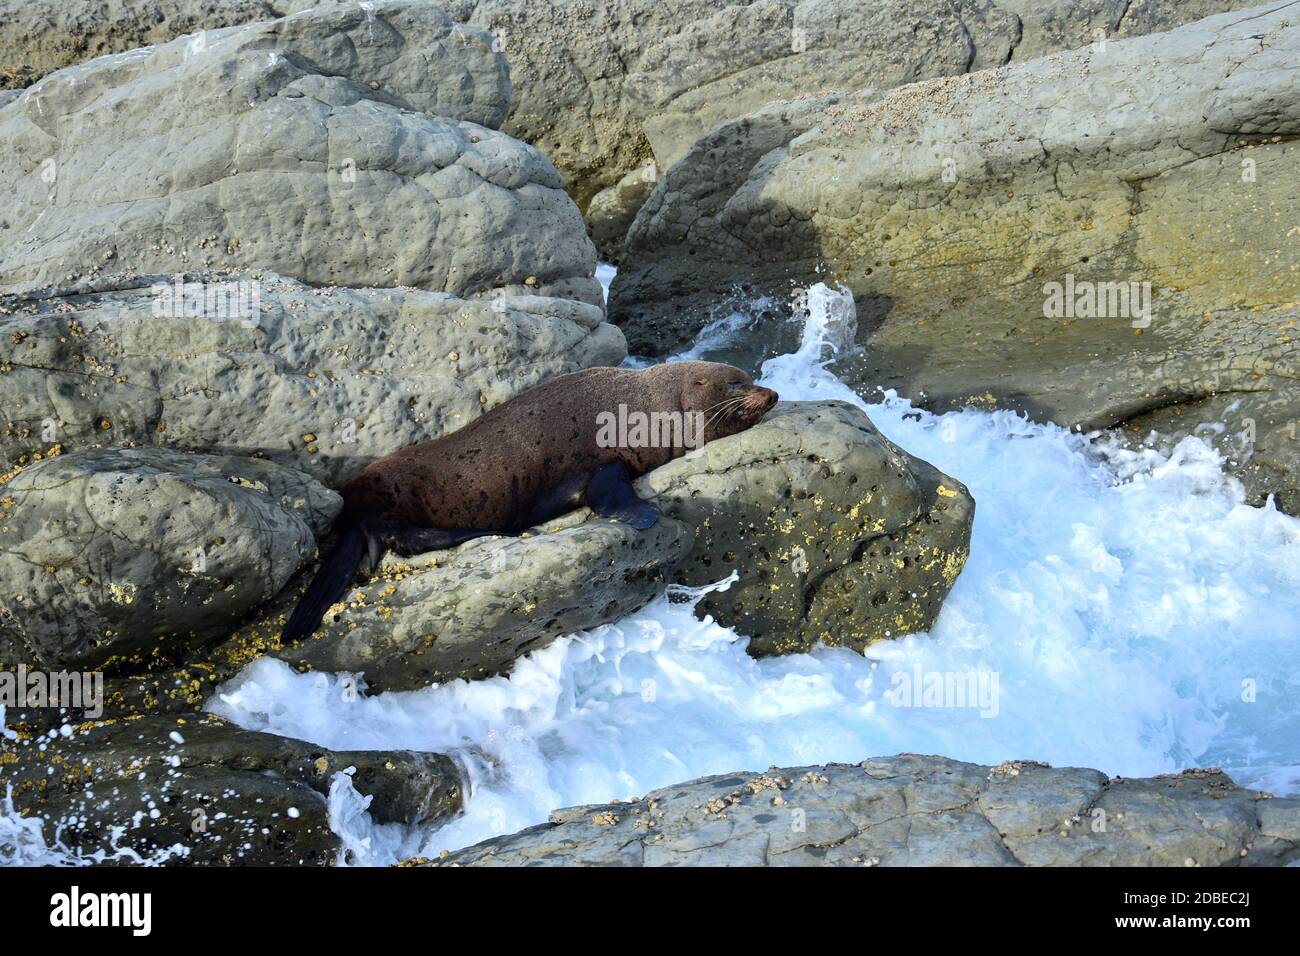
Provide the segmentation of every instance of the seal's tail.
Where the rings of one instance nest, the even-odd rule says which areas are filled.
[[[282,633],[281,641],[287,645],[304,639],[317,628],[329,607],[340,598],[354,579],[370,548],[369,536],[361,523],[352,520],[339,523],[336,545],[322,562],[313,580],[291,615]]]

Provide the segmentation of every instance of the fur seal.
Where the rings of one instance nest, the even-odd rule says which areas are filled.
[[[328,608],[339,599],[360,571],[371,572],[387,550],[405,556],[450,547],[487,534],[516,534],[585,504],[597,513],[645,530],[657,521],[658,509],[637,497],[631,483],[637,477],[704,444],[751,427],[778,401],[777,392],[755,385],[744,371],[721,363],[690,361],[657,365],[641,370],[593,368],[552,378],[508,400],[452,434],[399,450],[373,462],[343,487],[344,508],[336,522],[337,542],[292,614],[281,636],[285,644],[303,639],[316,629]]]

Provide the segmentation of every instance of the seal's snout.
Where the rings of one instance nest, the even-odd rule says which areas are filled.
[[[771,409],[779,400],[779,394],[774,390],[763,387],[755,387],[755,391],[761,399],[764,412]]]

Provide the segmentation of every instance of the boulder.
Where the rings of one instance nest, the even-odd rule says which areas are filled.
[[[661,508],[662,519],[647,532],[578,511],[520,538],[479,539],[455,549],[388,563],[335,606],[315,634],[298,646],[280,646],[279,633],[302,588],[291,588],[212,652],[213,676],[230,674],[255,657],[270,652],[301,669],[362,672],[370,690],[411,689],[456,678],[474,679],[508,671],[516,659],[564,635],[618,620],[658,595],[669,582],[699,587],[738,574],[730,589],[705,596],[698,609],[751,637],[750,650],[759,655],[808,650],[815,642],[855,647],[929,628],[966,560],[974,505],[965,487],[885,440],[860,410],[842,402],[780,404],[755,428],[710,444],[639,479],[638,492]],[[185,701],[191,680],[177,677],[156,696]]]
[[[665,170],[682,158],[698,139],[716,127],[774,102],[817,91],[854,89],[866,82],[885,90],[925,79],[970,73],[1055,52],[1168,29],[1215,13],[1251,5],[1240,0],[1198,0],[1189,4],[1158,0],[1121,5],[1107,0],[980,0],[958,4],[942,0],[761,0],[718,8],[647,44],[626,84],[633,114],[643,117],[643,127],[659,165]]]
[[[262,457],[305,472],[330,485],[339,485],[374,458],[462,427],[485,410],[548,377],[595,365],[617,365],[626,355],[620,332],[603,321],[600,307],[571,300],[529,295],[500,296],[490,302],[416,290],[315,288],[271,273],[197,274],[152,277],[110,276],[43,298],[0,297],[0,471],[25,464],[57,447],[65,452],[106,445],[145,446]]]
[[[278,17],[277,4],[266,0],[0,0],[0,88],[21,88],[32,84],[48,73],[102,55],[163,43],[185,34]]]
[[[938,757],[904,754],[862,762],[717,775],[663,788],[634,801],[569,808],[552,813],[549,822],[420,863],[448,866],[519,866],[608,865],[631,866],[1282,866],[1300,859],[1300,799],[1276,799],[1238,787],[1220,770],[1199,770],[1145,779],[1109,779],[1099,771],[1016,761],[990,767]]]
[[[592,239],[600,252],[603,260],[616,264],[621,260],[623,241],[639,210],[653,190],[658,178],[657,168],[652,161],[628,173],[614,185],[601,190],[593,196],[587,206],[585,216]]]
[[[1125,5],[1103,0],[984,0],[954,4],[944,0],[761,0],[753,3],[721,4],[699,0],[555,0],[540,6],[536,0],[449,0],[447,8],[455,18],[493,33],[510,62],[516,104],[503,129],[545,150],[565,177],[567,187],[585,214],[604,257],[617,259],[622,238],[608,212],[614,196],[606,191],[647,164],[666,171],[707,131],[766,103],[815,91],[861,86],[865,77],[880,87],[963,73],[1094,42],[1100,36],[1128,36],[1171,27],[1214,13],[1249,5],[1249,0],[1139,0]],[[620,206],[626,219],[642,198],[624,188]]]
[[[690,529],[668,520],[642,533],[602,518],[582,522],[579,516],[568,516],[525,537],[480,539],[453,550],[386,562],[369,583],[360,584],[333,607],[318,632],[297,646],[281,647],[278,634],[301,591],[296,588],[214,651],[214,660],[228,671],[268,650],[300,669],[362,673],[370,691],[414,689],[459,678],[475,679],[508,672],[516,659],[565,635],[621,619],[663,592],[673,562],[689,547]]]
[[[370,798],[369,813],[373,822],[429,826],[450,818],[462,809],[463,775],[449,757],[433,753],[357,751],[337,752],[299,740],[244,730],[210,714],[95,721],[37,736],[24,729],[22,713],[9,715],[7,721],[17,729],[14,739],[0,735],[0,753],[14,806],[22,815],[42,820],[43,837],[87,861],[118,863],[144,862],[201,865],[329,865],[337,861],[342,844],[331,828],[327,797],[339,774],[346,774],[359,794]]]
[[[698,608],[752,638],[748,649],[757,656],[806,651],[818,643],[862,649],[874,642],[929,629],[966,562],[975,504],[965,486],[885,439],[861,410],[844,402],[780,403],[758,426],[705,447],[700,458],[680,458],[640,479],[643,495],[656,501],[665,515],[694,529],[693,550],[674,570],[673,582],[699,587],[737,573],[739,580],[728,589],[705,595]]]
[[[495,130],[511,104],[506,64],[486,33],[455,24],[439,7],[415,0],[322,5],[285,18],[218,30],[96,60],[52,73],[0,108],[0,177],[14,185],[13,199],[0,218],[0,287],[23,293],[109,272],[164,274],[204,268],[266,268],[314,285],[369,287],[409,286],[467,297],[492,293],[568,296],[600,306],[594,250],[557,171],[540,151]]]
[[[1284,3],[1209,18],[1175,30],[895,89],[825,95],[773,105],[708,133],[659,185],[636,219],[610,297],[610,318],[623,327],[634,354],[661,354],[685,347],[709,318],[709,307],[735,294],[788,299],[793,286],[817,281],[828,270],[857,296],[862,348],[834,371],[866,393],[887,387],[937,410],[991,402],[1084,430],[1123,424],[1180,404],[1200,419],[1239,398],[1233,433],[1253,422],[1251,468],[1241,472],[1255,501],[1273,492],[1300,507],[1300,448],[1294,441],[1300,273],[1294,267],[1295,225],[1287,216],[1298,162],[1300,26]]]
[[[0,485],[0,662],[8,670],[19,663],[44,668],[97,668],[116,670],[184,655],[209,638],[226,633],[239,618],[280,591],[299,568],[316,556],[316,538],[325,534],[342,504],[338,495],[302,473],[266,461],[152,449],[104,449],[45,458]]]

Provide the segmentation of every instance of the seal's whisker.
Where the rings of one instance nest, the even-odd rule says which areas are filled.
[[[719,409],[709,419],[710,422],[718,419],[723,416],[733,407],[743,400],[743,398],[731,398],[710,407]]]
[[[729,399],[724,399],[716,403],[701,410],[701,412],[706,414],[712,410],[731,401],[735,401],[735,398],[727,398]]]
[[[709,419],[705,422],[705,428],[717,421],[725,420],[726,416],[733,412],[744,401],[743,397],[730,399],[720,404],[724,406]]]

